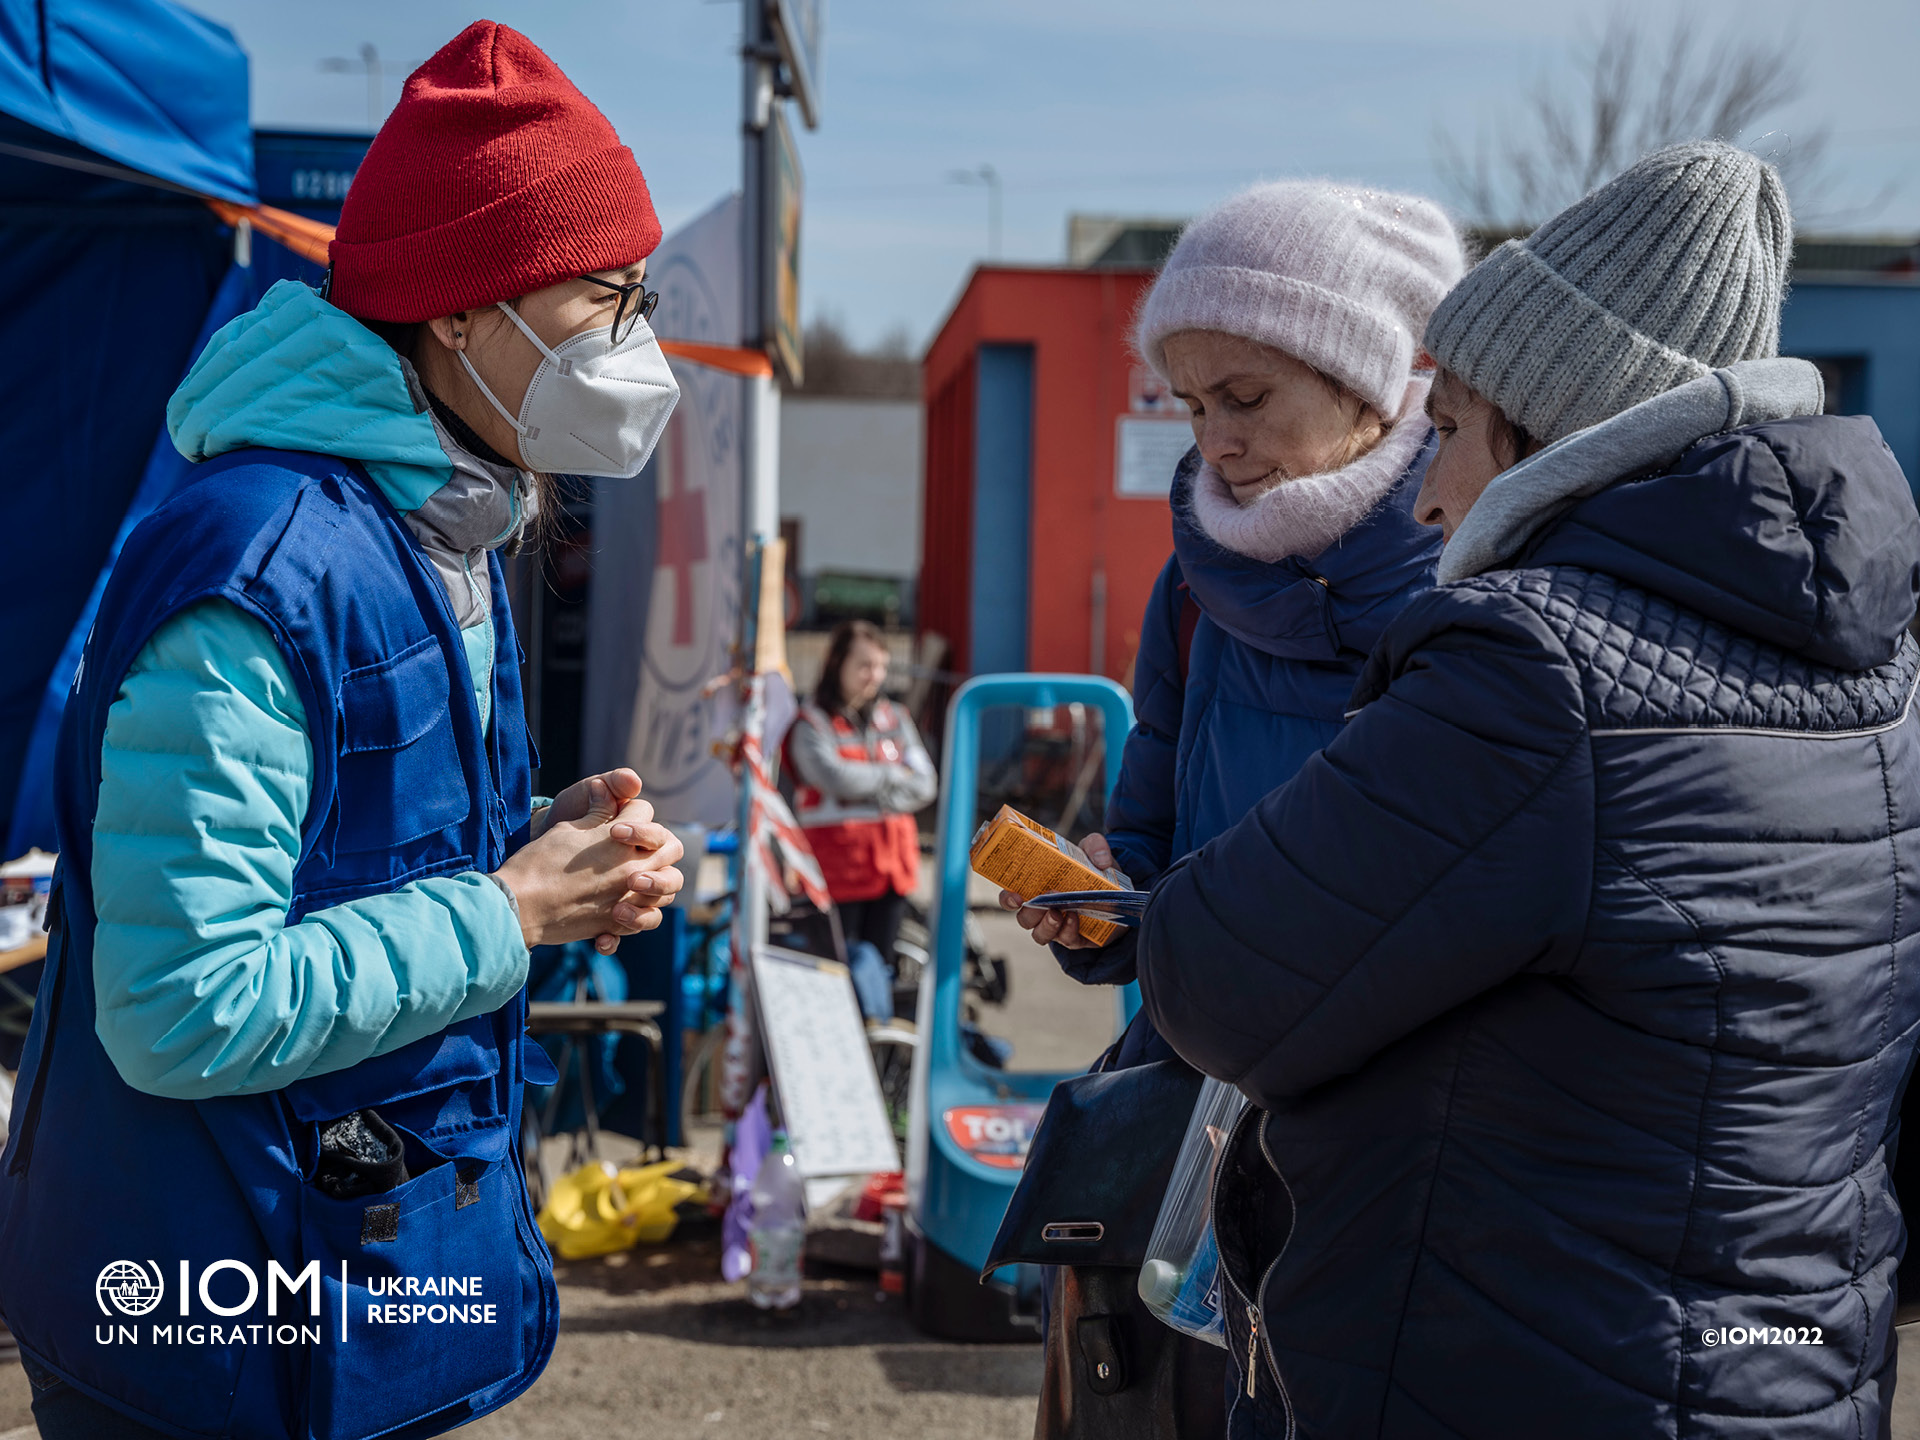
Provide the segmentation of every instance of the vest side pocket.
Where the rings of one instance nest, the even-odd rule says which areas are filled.
[[[355,1440],[426,1418],[514,1380],[526,1366],[522,1241],[516,1225],[518,1175],[512,1162],[489,1163],[462,1159],[439,1164],[391,1191],[347,1201],[335,1200],[307,1184],[301,1188],[303,1259],[319,1262],[328,1299],[329,1332],[310,1351],[309,1418],[313,1440]]]

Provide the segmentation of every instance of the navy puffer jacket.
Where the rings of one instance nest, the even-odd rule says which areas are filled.
[[[1176,470],[1171,503],[1175,549],[1151,593],[1133,677],[1137,726],[1127,739],[1122,774],[1107,805],[1107,836],[1122,867],[1137,884],[1148,885],[1171,861],[1227,828],[1338,733],[1365,659],[1392,620],[1413,597],[1431,587],[1440,548],[1440,532],[1417,522],[1411,514],[1432,447],[1429,438],[1399,480],[1369,515],[1314,560],[1259,561],[1227,550],[1207,537],[1191,514],[1189,499],[1201,456],[1195,447]]]
[[[1201,453],[1191,449],[1176,471],[1172,494],[1174,550],[1154,588],[1144,618],[1133,684],[1136,724],[1126,741],[1121,775],[1107,803],[1106,833],[1120,867],[1145,888],[1175,859],[1224,831],[1338,733],[1366,658],[1391,621],[1411,599],[1431,587],[1440,550],[1440,532],[1415,521],[1412,511],[1431,451],[1431,430],[1400,479],[1369,515],[1314,560],[1259,561],[1227,550],[1207,537],[1191,514],[1189,500]],[[1134,946],[1130,935],[1100,950],[1054,949],[1064,969],[1085,983],[1122,984],[1134,979]],[[1124,1068],[1172,1054],[1138,1016],[1112,1064]]]
[[[1920,523],[1903,477],[1871,421],[1812,415],[1707,437],[1668,468],[1579,500],[1509,568],[1429,591],[1391,625],[1359,685],[1356,718],[1286,786],[1161,879],[1143,925],[1137,962],[1148,1013],[1181,1055],[1258,1102],[1232,1138],[1215,1193],[1234,1358],[1255,1357],[1252,1398],[1235,1401],[1231,1435],[1358,1437],[1849,1437],[1882,1434],[1894,1377],[1893,1276],[1904,1241],[1887,1159],[1920,1009],[1920,727],[1910,713],[1920,657],[1905,631],[1920,593]]]

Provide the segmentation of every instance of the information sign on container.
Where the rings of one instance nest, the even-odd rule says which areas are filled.
[[[1122,416],[1117,420],[1115,483],[1115,494],[1124,498],[1165,498],[1170,492],[1174,473],[1180,461],[1194,443],[1192,425],[1185,419]]]

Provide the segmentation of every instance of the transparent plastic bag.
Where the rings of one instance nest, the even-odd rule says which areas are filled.
[[[1248,1101],[1233,1085],[1208,1077],[1201,1088],[1152,1233],[1138,1283],[1138,1294],[1151,1311],[1168,1326],[1224,1348],[1227,1344],[1218,1273],[1219,1260],[1211,1219],[1213,1184],[1218,1158],[1234,1125]]]

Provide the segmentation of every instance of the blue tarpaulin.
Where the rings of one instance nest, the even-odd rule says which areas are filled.
[[[84,164],[112,164],[190,191],[248,204],[255,198],[248,102],[248,62],[229,31],[164,0],[0,0],[0,109],[26,130],[0,136],[0,146],[57,154]]]
[[[53,732],[98,586],[131,509],[141,513],[169,492],[184,468],[163,437],[164,406],[205,334],[245,300],[245,283],[229,282],[231,235],[197,197],[204,194],[249,204],[255,198],[246,57],[228,32],[164,0],[0,0],[0,398],[0,452],[8,455],[8,479],[0,489],[0,617],[9,657],[0,674],[0,856],[54,843],[47,799]]]

